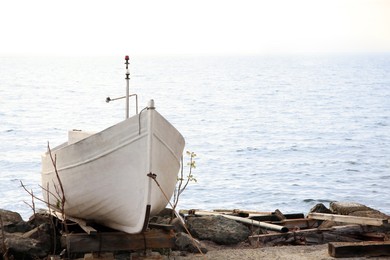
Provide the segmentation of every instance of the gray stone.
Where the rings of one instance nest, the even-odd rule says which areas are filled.
[[[317,204],[313,207],[310,209],[309,213],[329,213],[329,214],[333,212],[324,205],[325,204],[320,203],[318,204]]]
[[[330,209],[334,214],[347,215],[364,217],[381,218],[389,218],[389,216],[379,211],[362,204],[353,202],[331,202],[330,205]]]
[[[174,219],[173,219],[171,223],[174,227],[175,232],[177,233],[184,232],[185,230],[183,224],[181,220],[177,218],[176,218]]]
[[[0,214],[3,224],[4,227],[10,225],[15,225],[23,220],[20,214],[16,212],[11,211],[2,209],[0,209]]]
[[[193,253],[199,253],[199,249],[201,250],[203,254],[207,253],[208,250],[197,240],[192,238],[188,234],[184,233],[179,233],[176,235],[175,246],[175,247],[177,250],[190,252]]]
[[[6,210],[0,209],[0,214],[3,222],[4,240],[4,245],[7,250],[7,254],[9,258],[18,259],[39,259],[48,255],[53,247],[54,238],[50,236],[53,233],[48,216],[40,218],[40,221],[32,221],[24,222],[19,213]],[[37,222],[40,225],[36,225]]]
[[[10,233],[20,232],[21,233],[27,232],[33,228],[30,224],[24,221],[23,220],[19,213],[7,210],[1,209],[0,210],[0,214],[3,226],[4,231]]]
[[[36,239],[30,238],[25,238],[21,236],[11,235],[13,236],[8,236],[5,240],[5,245],[8,250],[8,255],[12,256],[16,259],[31,259],[42,258],[48,255],[50,250],[50,243],[47,244],[43,243]]]
[[[235,220],[228,219],[222,216],[205,216],[201,217],[192,217],[188,218],[187,223],[189,229],[192,235],[193,235],[201,240],[207,240],[212,241],[218,244],[225,245],[230,245],[239,243],[246,240],[250,234],[250,230],[243,224],[235,221]]]

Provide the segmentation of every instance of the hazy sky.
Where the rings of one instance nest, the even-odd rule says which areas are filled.
[[[5,0],[0,2],[0,55],[51,54],[123,55],[124,53],[135,54],[181,54],[185,53],[202,54],[245,54],[289,52],[360,51],[390,51],[390,0],[241,0],[235,1],[223,0],[162,0],[156,1],[140,0],[132,1],[114,0],[110,1],[90,0],[69,0],[65,1],[47,0]]]

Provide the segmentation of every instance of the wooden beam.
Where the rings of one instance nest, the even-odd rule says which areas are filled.
[[[270,223],[280,225],[288,228],[289,229],[301,229],[314,228],[319,226],[318,220],[305,218],[301,218],[297,219],[286,219],[282,221],[278,221],[272,222]]]
[[[248,224],[253,226],[257,226],[265,229],[274,230],[281,232],[288,232],[288,228],[282,226],[269,223],[261,222],[259,221],[241,217],[223,214],[218,213],[214,212],[202,211],[195,211],[191,212],[196,216],[220,216],[233,220],[243,223]]]
[[[93,235],[97,233],[97,230],[92,227],[88,225],[87,221],[83,219],[72,217],[70,217],[66,216],[64,220],[64,218],[61,214],[55,211],[51,210],[47,212],[54,217],[62,221],[70,220],[71,221],[78,224],[82,230],[83,229],[87,234],[92,235]]]
[[[97,230],[92,227],[88,225],[87,221],[86,221],[82,219],[71,217],[66,217],[66,219],[76,223],[80,226],[80,228],[84,230],[87,234],[91,235],[95,235],[97,232]]]
[[[75,233],[62,235],[62,246],[67,248],[69,253],[103,252],[138,250],[148,249],[171,248],[174,246],[174,236],[173,232],[168,232],[161,230],[152,230],[138,234],[129,234],[122,232],[100,232],[95,235],[89,235],[84,233],[74,234]]]
[[[281,220],[276,216],[275,212],[271,212],[273,213],[266,215],[254,214],[250,214],[248,217],[248,218],[260,221],[276,221]],[[283,216],[287,219],[292,219],[303,218],[305,217],[303,213],[294,213],[290,214],[283,214]]]
[[[322,244],[330,242],[341,241],[361,241],[353,237],[362,232],[362,227],[358,225],[350,225],[348,226],[340,226],[329,228],[321,229],[317,228],[300,230],[296,231],[290,231],[286,233],[261,234],[257,235],[249,236],[249,241],[252,246],[274,245],[279,244],[285,244],[292,243],[296,241],[304,242],[310,244]]]
[[[373,218],[365,217],[361,217],[345,215],[330,214],[324,213],[310,213],[309,215],[308,213],[308,218],[319,220],[328,220],[338,222],[348,223],[355,224],[366,225],[381,226],[388,223],[388,219]]]
[[[286,218],[283,214],[279,209],[276,209],[274,213],[275,216],[280,220],[281,220],[281,221],[286,219]]]
[[[365,241],[363,242],[332,242],[328,244],[328,252],[330,256],[335,257],[363,257],[384,256],[390,256],[390,241],[385,241],[381,242],[375,241]]]

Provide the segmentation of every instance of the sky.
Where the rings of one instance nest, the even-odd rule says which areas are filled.
[[[114,0],[110,1],[92,0],[69,0],[65,1],[47,0],[0,0],[0,55],[123,55],[123,53],[140,54],[235,54],[345,52],[390,52],[390,0],[242,0],[236,1],[222,0]]]

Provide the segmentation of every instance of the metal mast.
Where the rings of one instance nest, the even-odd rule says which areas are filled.
[[[126,119],[129,118],[129,84],[130,76],[130,72],[128,68],[129,62],[129,56],[127,55],[125,56],[126,72],[126,90]]]

